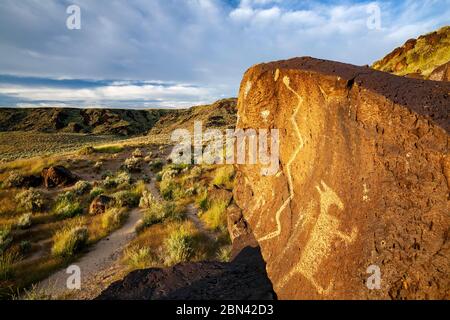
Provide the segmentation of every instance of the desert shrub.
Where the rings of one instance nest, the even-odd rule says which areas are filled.
[[[226,214],[226,210],[228,203],[224,200],[217,200],[212,203],[207,211],[203,212],[201,216],[201,220],[205,223],[207,227],[213,230],[223,230],[226,228],[227,220]]]
[[[75,193],[71,191],[67,191],[59,195],[57,199],[53,210],[56,215],[63,219],[70,218],[83,214],[83,209],[80,203],[76,199]]]
[[[139,207],[142,208],[150,208],[150,207],[156,200],[155,198],[150,191],[146,190],[145,189],[142,193],[142,195],[139,202]]]
[[[99,187],[95,187],[90,191],[90,195],[89,196],[91,200],[92,200],[98,196],[105,193],[104,189],[103,189]]]
[[[127,217],[127,211],[122,208],[112,208],[108,210],[102,215],[102,227],[109,232],[110,232],[119,228],[120,228],[125,221]]]
[[[81,226],[68,226],[58,231],[55,235],[53,239],[54,241],[52,249],[52,255],[66,258],[72,256],[86,245],[88,238],[88,228]]]
[[[19,254],[16,252],[2,252],[4,253],[0,253],[0,280],[7,280],[11,278],[13,274],[13,266],[16,261],[19,260]]]
[[[12,171],[14,172],[9,173],[8,177],[5,180],[2,185],[3,188],[8,188],[19,187],[23,184],[24,178],[24,176],[18,172],[16,171]]]
[[[218,252],[217,255],[218,260],[222,262],[229,262],[231,257],[231,246],[223,246],[225,247],[221,247]]]
[[[142,162],[140,158],[131,157],[126,159],[125,160],[123,164],[123,168],[128,171],[131,172],[140,172],[142,169]]]
[[[162,174],[163,173],[159,172],[155,175],[155,179],[158,183],[159,182],[162,180]]]
[[[158,159],[155,160],[149,164],[150,168],[153,172],[157,172],[161,170],[163,168],[163,164],[164,164],[162,160]]]
[[[150,248],[146,247],[135,246],[127,249],[126,248],[124,256],[125,262],[131,269],[143,269],[153,267],[157,265],[157,257],[151,252]]]
[[[76,195],[80,196],[85,194],[90,191],[91,187],[91,185],[88,181],[80,180],[74,186],[73,191],[74,191]]]
[[[148,208],[145,212],[143,217],[142,222],[137,231],[141,231],[146,228],[152,225],[166,221],[180,221],[184,219],[185,216],[184,211],[177,207],[175,203],[171,202],[166,202],[154,201],[150,203]]]
[[[102,179],[103,180],[107,178],[108,177],[112,177],[115,175],[110,171],[108,170],[104,172],[101,177]]]
[[[32,189],[28,189],[17,194],[15,198],[15,199],[18,203],[18,206],[23,209],[27,211],[38,212],[42,210],[44,208],[45,204],[45,200],[41,193],[39,191]]]
[[[164,207],[162,203],[157,201],[151,202],[148,208],[145,212],[142,220],[143,224],[142,229],[158,223],[162,222],[164,215]]]
[[[132,180],[132,179],[131,175],[127,172],[123,171],[119,171],[114,175],[106,175],[102,183],[104,187],[109,189],[117,187],[127,187],[131,184]]]
[[[194,254],[194,236],[191,230],[184,226],[178,226],[175,230],[171,232],[167,239],[165,240],[164,244],[167,256],[166,255],[165,264],[170,265],[188,261]]]
[[[9,246],[10,245],[12,241],[11,228],[8,226],[2,226],[4,227],[0,227],[0,254],[3,254]]]
[[[136,148],[132,153],[132,157],[139,158],[143,158],[145,155],[143,151],[139,148]]]
[[[124,171],[120,171],[116,174],[115,179],[116,182],[118,186],[124,185],[128,185],[132,183],[132,179],[131,175],[127,172]]]
[[[139,205],[140,195],[137,193],[133,191],[129,190],[123,190],[117,192],[113,194],[112,195],[115,201],[115,206],[119,208],[122,207],[127,207],[131,208],[136,207]]]
[[[20,228],[21,229],[26,229],[30,227],[31,227],[32,223],[31,216],[32,218],[32,214],[30,213],[25,213],[19,217],[16,223],[16,227]]]
[[[232,166],[222,166],[216,170],[215,175],[213,180],[213,184],[217,186],[221,186],[228,189],[232,189],[233,187],[233,182],[235,174],[234,167]]]
[[[170,178],[171,179],[168,178],[164,179],[164,177],[160,183],[159,187],[161,195],[165,200],[170,200],[174,199],[174,195],[176,187],[176,182]]]

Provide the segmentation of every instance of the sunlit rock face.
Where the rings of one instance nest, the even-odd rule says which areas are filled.
[[[239,94],[237,128],[279,129],[279,172],[273,175],[261,176],[261,164],[237,164],[237,177],[234,198],[246,222],[260,245],[268,274],[279,299],[339,299],[344,298],[379,299],[448,298],[450,289],[449,276],[449,203],[450,161],[448,155],[449,135],[450,83],[404,78],[362,67],[309,58],[298,58],[253,66],[244,75]]]

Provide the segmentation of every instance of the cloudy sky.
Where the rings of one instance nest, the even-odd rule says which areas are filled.
[[[26,107],[31,106],[123,107],[130,108],[161,107],[181,107],[210,102],[223,97],[236,96],[242,74],[250,66],[256,63],[299,56],[311,56],[361,65],[370,64],[410,38],[429,32],[450,23],[450,0],[365,1],[353,0],[339,1],[329,0],[49,0],[0,0],[0,106]],[[67,7],[74,4],[81,9],[81,30],[69,30],[66,25]],[[377,5],[380,9],[380,25],[375,24]]]

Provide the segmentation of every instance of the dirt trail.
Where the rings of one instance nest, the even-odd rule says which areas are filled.
[[[107,237],[101,240],[88,252],[77,261],[72,264],[80,267],[81,273],[81,293],[87,288],[91,289],[93,287],[89,285],[96,276],[103,271],[111,269],[118,260],[124,248],[135,236],[135,224],[141,219],[142,215],[141,209],[137,208],[131,210],[126,223],[119,229],[113,232]],[[66,273],[66,269],[62,269],[38,284],[37,288],[55,297],[63,295],[67,292],[66,283],[67,279],[70,275]],[[102,288],[98,288],[100,293]]]
[[[80,267],[81,273],[81,289],[76,291],[68,290],[66,284],[67,280],[70,275],[66,273],[66,268],[60,270],[38,284],[36,289],[41,290],[55,298],[60,297],[68,297],[71,299],[91,299],[95,297],[111,283],[121,276],[124,271],[118,263],[122,253],[127,244],[136,236],[135,230],[135,226],[142,217],[143,214],[142,209],[136,208],[130,211],[127,221],[121,228],[115,231],[105,238],[101,240],[76,262],[71,264]],[[215,233],[206,229],[203,223],[199,218],[197,214],[197,210],[191,203],[187,207],[187,216],[194,224],[199,231],[203,233],[214,242],[216,238]],[[162,199],[155,185],[154,178],[150,183],[146,184],[147,188],[158,201]]]

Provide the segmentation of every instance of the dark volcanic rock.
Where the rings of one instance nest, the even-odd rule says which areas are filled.
[[[448,299],[450,295],[449,189],[450,183],[449,133],[450,83],[406,78],[357,66],[306,57],[256,65],[246,71],[240,87],[237,128],[279,129],[279,171],[272,175],[262,176],[261,170],[265,165],[237,164],[234,199],[258,242],[275,292],[280,299]],[[238,233],[246,231],[236,210],[235,227]],[[380,287],[367,286],[377,275],[379,270]]]
[[[44,186],[47,188],[52,188],[60,186],[69,186],[73,184],[80,179],[69,170],[62,166],[55,166],[53,167],[43,169],[42,174],[41,174],[44,181]]]
[[[91,203],[89,209],[89,214],[94,215],[101,214],[105,212],[106,211],[108,207],[114,199],[111,197],[104,195],[98,195]]]
[[[136,299],[151,300],[223,300],[248,299],[269,300],[275,298],[271,283],[268,279],[265,270],[265,264],[261,256],[259,248],[251,247],[245,247],[233,261],[229,263],[213,262],[183,263],[170,268],[160,269],[155,268],[133,271],[122,280],[114,283],[95,299],[100,300],[132,300]]]

